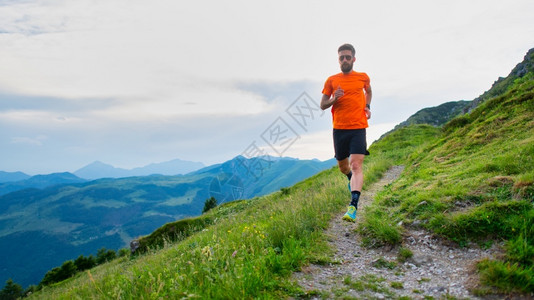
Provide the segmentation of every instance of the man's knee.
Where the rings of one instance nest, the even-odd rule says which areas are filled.
[[[348,159],[344,159],[346,160],[338,161],[338,166],[340,171],[344,174],[348,174],[351,170],[351,168]]]
[[[353,173],[360,171],[363,169],[363,162],[364,156],[362,155],[353,155],[355,156],[351,156],[350,163],[350,168]]]
[[[344,174],[349,174],[347,173],[351,172],[351,168],[348,164],[346,165],[339,165],[339,170]]]
[[[363,169],[363,168],[362,164],[360,164],[356,162],[350,164],[350,170],[354,173],[356,173]]]

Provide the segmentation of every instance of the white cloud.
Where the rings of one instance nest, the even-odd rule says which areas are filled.
[[[1,167],[18,170],[36,154],[17,147],[39,142],[51,149],[41,152],[51,163],[61,167],[99,160],[130,167],[175,158],[215,162],[237,155],[284,111],[304,91],[318,100],[326,76],[339,72],[335,52],[339,44],[350,42],[355,44],[357,51],[356,69],[370,74],[373,87],[373,117],[369,131],[384,132],[420,109],[453,100],[472,99],[488,89],[497,76],[505,76],[532,46],[534,2],[527,0],[511,1],[385,1],[264,1],[131,1],[53,0],[49,1],[9,1],[0,3],[0,140],[2,156],[17,158],[0,162]],[[295,143],[288,155],[327,157],[314,143],[330,125],[328,121],[321,121],[304,134],[300,144]],[[35,138],[41,135],[48,136],[46,143]]]
[[[38,135],[40,136],[32,137],[15,137],[11,138],[11,143],[14,144],[22,144],[32,146],[42,146],[44,141],[48,138],[47,137],[43,135]]]

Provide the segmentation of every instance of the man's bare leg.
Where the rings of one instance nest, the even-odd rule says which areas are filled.
[[[361,192],[363,185],[363,163],[365,155],[361,154],[351,154],[350,157],[350,170],[352,171],[351,184],[351,191],[357,191]]]

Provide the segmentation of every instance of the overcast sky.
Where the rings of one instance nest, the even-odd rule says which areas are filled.
[[[0,0],[0,171],[24,171],[30,175],[76,170],[96,160],[126,169],[178,158],[210,164],[222,162],[238,155],[266,154],[326,160],[333,157],[330,111],[316,110],[324,82],[328,76],[339,72],[336,48],[343,43],[352,43],[356,48],[355,69],[370,76],[373,89],[372,116],[368,133],[368,144],[420,109],[455,100],[472,100],[488,89],[499,76],[505,77],[534,45],[534,1],[467,1],[463,0],[431,1],[185,1],[169,0],[139,1],[133,0],[20,1]]]

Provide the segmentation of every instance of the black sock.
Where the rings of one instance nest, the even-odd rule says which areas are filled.
[[[351,171],[347,174],[345,174],[347,177],[350,182],[352,176],[352,172]]]
[[[351,192],[352,196],[352,199],[350,205],[355,207],[357,208],[360,195],[361,195],[361,192],[359,191],[353,191]]]

